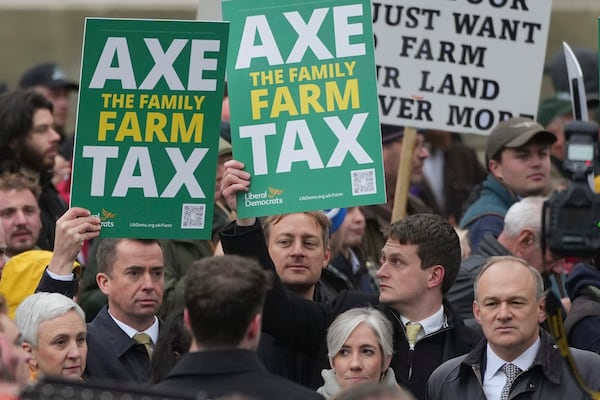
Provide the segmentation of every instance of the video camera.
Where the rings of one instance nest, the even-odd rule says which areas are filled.
[[[544,247],[549,247],[553,254],[566,257],[571,256],[590,258],[600,256],[600,195],[593,192],[588,181],[588,176],[594,169],[595,160],[598,159],[598,125],[593,122],[575,120],[567,123],[565,127],[565,155],[564,168],[572,174],[571,181],[567,189],[554,194],[544,203],[543,220],[543,231]]]

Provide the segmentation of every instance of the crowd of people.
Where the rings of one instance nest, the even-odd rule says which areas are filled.
[[[67,129],[70,97],[79,87],[54,63],[43,63],[25,71],[18,87],[0,95],[0,399],[15,399],[53,378],[65,385],[102,385],[106,390],[130,388],[171,398],[248,399],[488,399],[589,398],[600,386],[600,258],[555,255],[544,240],[544,202],[551,194],[568,186],[570,177],[562,166],[565,145],[564,126],[573,116],[556,64],[547,72],[557,79],[556,93],[541,102],[537,121],[517,116],[498,123],[488,136],[483,160],[454,131],[418,130],[412,156],[406,218],[391,222],[404,131],[402,127],[382,124],[382,148],[388,200],[386,204],[291,213],[257,218],[241,218],[236,215],[238,194],[247,191],[253,178],[242,163],[233,158],[228,120],[221,123],[212,236],[211,240],[161,240],[134,238],[100,238],[101,220],[86,209],[68,206],[74,134]],[[588,102],[591,119],[598,118],[597,78]],[[550,312],[557,314],[565,331],[557,338],[556,325],[547,323]],[[547,298],[558,299],[558,311],[546,309]],[[223,117],[230,115],[225,100]],[[565,339],[572,347],[559,346]]]

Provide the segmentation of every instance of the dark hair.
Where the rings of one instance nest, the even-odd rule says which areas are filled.
[[[29,133],[33,126],[33,117],[35,112],[40,109],[46,109],[53,113],[53,104],[42,95],[32,90],[14,90],[0,95],[0,171],[17,172],[20,168],[20,160],[25,141]]]
[[[449,289],[453,283],[459,271],[461,260],[461,251],[459,239],[457,234],[453,227],[441,216],[434,214],[414,214],[402,220],[392,223],[389,228],[388,237],[393,240],[397,240],[400,244],[410,244],[417,245],[417,254],[421,260],[421,268],[426,269],[436,265],[444,266],[445,272],[442,284],[442,293],[445,294]]]
[[[164,379],[183,354],[188,353],[192,340],[192,336],[185,324],[181,313],[176,313],[170,315],[161,327],[159,336],[155,346],[151,362],[151,382],[158,383]]]
[[[206,347],[235,347],[241,342],[252,319],[256,314],[261,313],[267,290],[271,287],[272,276],[261,268],[257,262],[251,259],[232,255],[208,257],[194,262],[191,266],[185,281],[185,302],[188,312],[193,335],[197,342]]]
[[[96,251],[96,262],[99,273],[104,273],[108,275],[112,272],[112,268],[117,258],[116,248],[121,241],[128,240],[138,242],[148,245],[157,243],[160,247],[160,241],[156,239],[143,239],[121,238],[103,238],[95,240],[101,240]]]

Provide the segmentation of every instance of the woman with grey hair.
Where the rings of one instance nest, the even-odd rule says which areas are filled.
[[[57,293],[43,293],[39,292],[29,296],[18,306],[16,311],[15,322],[21,333],[23,341],[22,347],[33,356],[30,361],[30,381],[36,381],[39,374],[59,376],[76,379],[80,379],[86,365],[87,351],[85,315],[82,309],[70,298]]]
[[[393,352],[393,329],[389,320],[379,311],[373,308],[355,308],[340,314],[331,324],[328,330],[327,337],[328,357],[332,368],[321,371],[325,384],[316,391],[327,399],[331,398],[343,389],[366,382],[379,382],[385,386],[398,387],[393,370],[389,368]]]

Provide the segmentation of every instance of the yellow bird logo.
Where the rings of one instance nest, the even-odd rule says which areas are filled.
[[[116,217],[116,214],[107,210],[103,209],[102,208],[101,215],[101,220],[104,221],[108,219],[112,219],[112,218]]]
[[[268,197],[271,198],[281,195],[283,193],[283,189],[279,189],[269,186],[268,189],[269,194]]]

